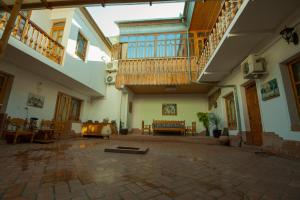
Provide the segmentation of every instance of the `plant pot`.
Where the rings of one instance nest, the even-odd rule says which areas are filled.
[[[226,145],[227,147],[230,143],[230,141],[229,136],[226,136],[222,135],[219,137],[219,141],[221,145]]]
[[[221,135],[222,131],[220,130],[213,130],[213,135],[215,138],[219,138]]]

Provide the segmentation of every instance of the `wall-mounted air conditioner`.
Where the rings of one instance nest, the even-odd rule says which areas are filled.
[[[109,84],[114,84],[116,79],[116,74],[108,74],[106,77],[106,84],[111,85]]]
[[[258,55],[251,54],[243,61],[241,65],[243,74],[245,79],[257,79],[261,77],[266,74],[266,64],[265,59],[257,56]]]
[[[116,60],[114,61],[112,61],[106,64],[106,71],[112,72],[116,72],[118,68],[118,61]]]

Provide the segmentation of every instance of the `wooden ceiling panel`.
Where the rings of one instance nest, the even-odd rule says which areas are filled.
[[[105,6],[103,5],[120,4],[127,4],[138,3],[142,3],[169,2],[173,2],[173,0],[24,0],[23,2],[22,9],[38,9],[53,8],[70,7],[85,6],[100,5]],[[5,6],[2,4],[6,4],[9,8],[10,7],[14,4],[14,0],[0,0],[0,10],[6,10]]]
[[[211,88],[212,90],[213,85],[211,83],[210,85],[206,84],[187,84],[187,85],[167,86],[160,85],[160,86],[140,85],[134,85],[136,86],[130,85],[132,86],[127,86],[133,93],[138,94],[204,94],[208,93]]]
[[[223,0],[206,0],[205,2],[199,1],[196,2],[191,22],[190,31],[211,31],[211,30],[216,22],[220,12]]]

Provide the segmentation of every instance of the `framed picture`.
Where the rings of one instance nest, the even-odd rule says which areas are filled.
[[[272,79],[274,80],[271,80],[263,84],[262,85],[261,89],[262,99],[264,101],[280,96],[280,94],[278,86],[277,79]]]
[[[35,107],[39,108],[43,108],[44,104],[45,97],[43,96],[37,95],[30,93],[29,93],[27,102],[27,106]]]
[[[177,104],[162,104],[162,115],[177,115]]]

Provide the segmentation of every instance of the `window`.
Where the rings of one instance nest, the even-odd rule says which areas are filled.
[[[62,21],[57,21],[53,23],[51,31],[51,37],[56,41],[59,43],[63,42],[62,41],[65,24],[65,21],[64,20]]]
[[[297,105],[298,111],[298,115],[300,115],[300,59],[297,59],[289,64],[289,71],[291,82],[293,89],[295,100],[295,101]]]
[[[142,35],[138,35],[120,36],[120,42],[125,43],[122,48],[126,48],[127,58],[145,58],[162,57],[160,58],[169,57],[183,57],[187,55],[186,33],[156,33],[158,34]],[[194,39],[190,37],[190,47],[191,51],[190,52],[193,57],[194,53]],[[194,35],[192,34],[189,36],[194,37]]]
[[[231,130],[236,130],[237,128],[236,112],[235,107],[235,102],[233,93],[231,93],[224,97],[225,99],[226,111],[227,117],[228,129]]]
[[[86,58],[87,45],[88,43],[87,39],[79,32],[78,35],[76,49],[76,55],[80,57],[83,60],[87,59]]]
[[[66,94],[60,93],[59,93],[57,97],[56,109],[55,116],[55,120],[62,121],[66,121],[70,120],[75,121],[79,121],[80,119],[80,114],[82,102],[82,100],[76,98]]]

